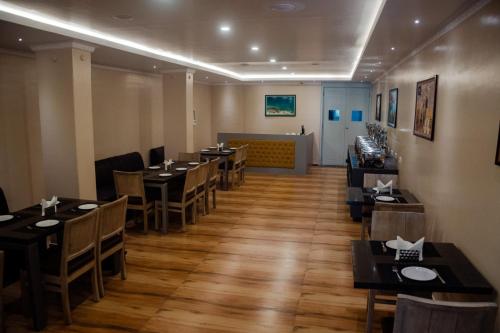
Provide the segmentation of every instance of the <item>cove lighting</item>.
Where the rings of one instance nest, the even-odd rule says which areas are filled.
[[[12,4],[6,1],[0,0],[0,19],[10,22],[58,34],[96,44],[151,58],[176,64],[190,68],[206,71],[242,81],[275,80],[287,80],[292,79],[311,80],[351,80],[369,40],[375,25],[385,4],[386,0],[373,0],[373,10],[368,17],[365,31],[361,34],[354,47],[360,49],[354,61],[350,72],[340,73],[298,74],[297,75],[264,73],[260,74],[243,74],[215,65],[194,59],[194,58],[140,43],[135,41],[110,34],[68,21],[60,19],[32,9]],[[224,32],[229,32],[232,28],[228,25],[222,25],[218,28]],[[277,62],[273,57],[270,62]]]

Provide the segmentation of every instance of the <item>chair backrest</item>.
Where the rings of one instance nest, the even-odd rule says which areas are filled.
[[[149,152],[149,159],[150,165],[156,165],[161,163],[164,162],[165,158],[165,153],[164,146],[160,146],[162,147],[152,148]]]
[[[368,188],[376,187],[377,185],[377,180],[379,180],[385,184],[390,181],[392,180],[393,184],[393,188],[397,188],[398,186],[398,175],[390,174],[378,174],[364,173],[364,176],[363,187]]]
[[[244,149],[243,146],[239,146],[241,147],[236,148],[234,156],[234,159],[233,168],[238,167],[242,160],[243,150]]]
[[[415,241],[425,236],[425,214],[421,213],[409,212],[381,211],[373,211],[372,215],[371,230],[371,239],[376,240],[389,240],[396,239],[397,235],[409,241]]]
[[[210,159],[209,166],[209,172],[208,177],[210,182],[215,181],[217,180],[219,163],[220,162],[220,158],[219,157],[211,160]]]
[[[146,203],[144,185],[143,176],[143,172],[128,172],[118,171],[114,170],[113,172],[116,191],[117,197],[119,198],[122,196],[127,195],[131,197],[137,197],[142,198],[143,205]]]
[[[5,214],[9,213],[9,208],[3,191],[1,187],[0,190],[0,214]]]
[[[486,302],[444,302],[400,294],[398,295],[393,333],[443,333],[447,332],[460,333],[468,333],[472,332],[485,333],[490,333],[494,332],[494,327],[497,310],[497,304]]]
[[[205,162],[205,163],[200,164],[198,168],[197,181],[197,186],[198,188],[203,187],[203,189],[204,191],[208,182],[209,164],[209,162]]]
[[[243,150],[242,148],[242,154],[241,158],[242,162],[246,162],[247,158],[249,144],[246,144],[242,146]]]
[[[376,202],[374,208],[375,211],[389,211],[410,212],[423,213],[425,212],[423,203],[412,203],[408,204],[400,203],[392,203]]]
[[[93,251],[94,257],[95,259],[95,252],[97,235],[98,215],[98,210],[94,210],[84,215],[67,221],[64,223],[64,230],[62,250],[61,261],[61,269],[60,271],[62,275],[67,275],[68,271],[67,270],[68,262],[88,252]]]
[[[199,152],[191,153],[183,152],[179,152],[178,155],[178,160],[181,161],[192,161],[199,162],[201,157],[200,153]]]
[[[99,211],[98,242],[102,241],[114,236],[118,234],[123,234],[125,229],[128,196],[126,195],[112,202],[100,206]]]
[[[192,193],[196,193],[197,182],[198,180],[198,175],[199,167],[195,167],[197,168],[190,169],[187,171],[184,185],[183,196],[183,201],[187,201],[186,200]]]

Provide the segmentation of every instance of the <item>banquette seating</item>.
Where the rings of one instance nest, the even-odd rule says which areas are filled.
[[[153,148],[150,150],[149,155],[149,165],[156,165],[161,163],[164,162],[165,158],[165,151],[164,146],[160,146],[162,147]]]

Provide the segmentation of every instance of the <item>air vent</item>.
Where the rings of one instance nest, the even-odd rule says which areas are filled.
[[[305,6],[301,3],[294,1],[280,1],[272,4],[271,3],[270,9],[275,12],[279,12],[286,13],[299,11],[303,9],[304,7]]]

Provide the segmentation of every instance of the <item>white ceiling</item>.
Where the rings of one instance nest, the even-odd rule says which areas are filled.
[[[186,66],[198,69],[197,78],[218,81],[241,79],[259,80],[268,78],[276,81],[280,74],[285,79],[305,80],[344,79],[371,80],[390,67],[439,30],[445,24],[476,2],[471,0],[388,0],[380,13],[384,0],[139,0],[12,0],[0,1],[0,28],[0,47],[29,50],[29,45],[77,38],[100,45],[93,56],[94,63],[149,71],[174,69]],[[65,23],[138,43],[149,51],[115,43],[49,24],[37,22],[15,14],[2,12],[2,6],[23,8],[23,13],[40,15],[53,19],[48,23]],[[187,59],[165,59],[165,50],[187,57]],[[272,7],[278,4],[286,4],[292,11],[277,11]],[[231,26],[231,32],[223,33],[218,29],[222,24]],[[207,68],[189,62],[191,58],[206,64]],[[115,19],[116,15],[130,15],[130,19]],[[250,51],[251,45],[259,45],[259,52]],[[418,26],[412,22],[417,17],[422,21]],[[32,28],[5,22],[7,21],[28,25]],[[17,35],[24,38],[22,43],[17,43]],[[276,63],[268,62],[271,57],[276,59]],[[161,48],[162,54],[153,53]],[[397,47],[395,51],[389,50],[393,46]]]

